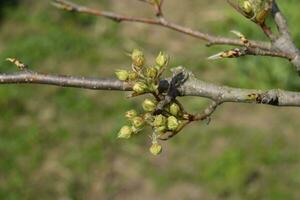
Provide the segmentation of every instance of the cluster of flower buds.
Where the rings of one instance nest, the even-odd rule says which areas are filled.
[[[267,16],[270,12],[272,8],[273,2],[273,0],[229,0],[230,4],[232,5],[237,9],[246,17],[250,19],[256,23],[260,24],[264,24],[265,20]]]
[[[126,125],[121,128],[118,135],[118,138],[128,139],[142,130],[147,126],[149,126],[152,128],[153,132],[151,136],[152,141],[152,145],[150,148],[150,152],[155,155],[161,154],[162,149],[161,145],[158,143],[157,138],[168,132],[172,132],[175,133],[180,130],[183,123],[184,119],[183,113],[179,105],[175,103],[172,103],[165,108],[166,115],[160,114],[156,115],[155,112],[157,105],[157,101],[147,98],[142,102],[143,113],[139,114],[136,110],[130,110],[126,112],[125,117],[129,120],[130,125]]]
[[[128,120],[129,124],[122,127],[119,132],[118,138],[128,139],[140,132],[147,126],[150,126],[153,132],[151,136],[152,144],[149,150],[153,155],[159,155],[162,151],[162,146],[158,143],[158,138],[167,133],[176,133],[183,128],[181,127],[187,119],[180,105],[176,102],[172,102],[164,106],[163,111],[158,113],[156,112],[158,104],[160,100],[160,94],[158,92],[159,79],[162,73],[165,69],[168,63],[168,56],[164,53],[160,52],[155,61],[155,65],[145,66],[145,58],[142,51],[136,49],[131,53],[132,65],[131,70],[117,70],[116,74],[119,80],[126,81],[132,84],[134,93],[131,95],[134,96],[147,93],[152,94],[155,98],[146,98],[142,103],[143,112],[139,113],[135,110],[130,110],[126,112],[125,116]]]
[[[117,70],[116,73],[117,78],[122,81],[126,81],[132,83],[133,85],[134,96],[139,95],[146,93],[158,93],[158,85],[159,77],[165,69],[167,65],[168,61],[168,57],[165,53],[161,52],[159,54],[156,59],[156,64],[153,66],[145,66],[145,57],[142,51],[138,50],[139,49],[134,49],[132,53],[130,55],[132,61],[132,65],[131,70]]]

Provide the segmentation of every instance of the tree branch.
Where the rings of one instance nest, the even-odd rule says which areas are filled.
[[[78,77],[62,75],[52,75],[39,73],[28,71],[22,71],[20,72],[6,74],[4,73],[0,74],[0,84],[41,84],[58,86],[63,87],[71,87],[87,89],[98,90],[111,90],[126,91],[130,91],[133,87],[125,82],[120,81],[116,79],[104,78]]]
[[[190,76],[178,89],[180,96],[197,96],[211,99],[219,104],[226,102],[247,103],[266,104],[276,106],[293,106],[300,107],[300,93],[276,89],[264,91],[263,90],[247,89],[235,88],[223,86],[220,86],[202,81]],[[4,73],[0,74],[0,84],[41,84],[58,86],[63,87],[72,87],[85,89],[100,90],[132,91],[132,87],[129,83],[123,82],[116,79],[100,78],[77,77],[73,76],[44,74],[30,71],[21,71],[19,72],[6,74]],[[169,87],[169,79],[160,80],[160,88],[166,92]]]
[[[275,49],[277,49],[282,52],[285,52],[291,56],[291,62],[296,68],[299,74],[300,74],[300,51],[296,46],[289,32],[289,30],[287,22],[284,16],[280,10],[275,0],[274,1],[272,10],[272,14],[278,30],[280,35],[272,42]]]
[[[177,31],[182,33],[208,42],[207,46],[216,45],[223,45],[242,46],[246,46],[241,40],[217,36],[199,31],[194,30],[190,28],[182,26],[167,20],[164,17],[160,16],[156,19],[136,17],[128,16],[106,11],[103,11],[83,6],[64,0],[54,0],[55,4],[54,5],[59,8],[64,10],[78,12],[96,16],[104,17],[118,22],[126,21],[129,22],[135,22],[161,26],[170,29]],[[249,42],[253,48],[258,48],[264,50],[273,51],[271,43],[267,42],[251,40]]]

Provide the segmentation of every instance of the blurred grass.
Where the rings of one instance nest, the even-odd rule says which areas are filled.
[[[299,199],[300,168],[298,124],[299,111],[294,108],[274,108],[263,106],[225,104],[215,114],[209,127],[201,123],[194,124],[174,139],[164,144],[164,154],[154,159],[148,152],[148,143],[146,134],[126,142],[116,140],[117,132],[124,122],[123,112],[139,105],[140,99],[126,101],[125,95],[117,92],[85,91],[77,89],[58,88],[50,86],[11,86],[0,86],[0,199],[14,200],[21,199],[100,199],[190,199]],[[239,87],[268,88],[280,88],[297,91],[300,87],[297,75],[287,61],[279,59],[256,57],[247,57],[239,59],[209,62],[204,58],[226,48],[218,47],[205,48],[202,42],[174,32],[138,24],[119,24],[94,17],[59,11],[49,5],[47,1],[24,0],[13,6],[1,4],[0,53],[1,72],[14,71],[14,67],[3,60],[7,57],[17,57],[29,65],[32,69],[43,72],[92,76],[112,76],[115,69],[129,66],[129,61],[125,53],[135,47],[143,48],[149,58],[154,58],[158,50],[166,50],[172,57],[171,66],[183,65],[192,70],[199,78],[216,83]],[[186,1],[173,0],[166,2],[166,13],[171,19],[198,29],[233,37],[229,32],[233,29],[241,31],[250,38],[265,39],[262,33],[249,21],[242,18],[221,1]],[[94,0],[81,3],[135,14],[148,13],[142,4],[131,1],[105,1],[100,3]],[[300,17],[298,10],[299,2],[295,0],[278,1],[288,18],[296,44],[300,45],[300,30],[296,25]],[[201,110],[208,101],[197,98],[183,98],[191,112]]]

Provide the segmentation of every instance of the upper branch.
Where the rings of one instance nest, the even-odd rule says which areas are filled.
[[[272,10],[272,14],[278,30],[280,35],[273,42],[273,46],[280,51],[285,52],[291,55],[291,63],[295,66],[296,66],[298,72],[300,75],[300,51],[296,46],[291,36],[287,22],[284,16],[280,10],[276,1],[274,1]]]
[[[295,106],[300,107],[300,93],[274,89],[266,91],[260,90],[235,88],[223,86],[220,86],[199,80],[191,76],[188,80],[183,83],[178,89],[180,96],[197,96],[211,99],[219,103],[230,102],[266,104],[276,106]],[[42,84],[66,87],[72,87],[96,90],[107,90],[130,91],[132,90],[132,85],[115,79],[78,77],[61,75],[54,75],[44,74],[28,71],[22,71],[20,72],[6,74],[4,73],[0,74],[0,84]],[[170,79],[167,79],[160,81],[160,87],[163,91],[167,91]]]
[[[160,16],[155,19],[150,18],[134,17],[125,15],[121,15],[116,13],[94,9],[83,6],[64,0],[54,0],[55,4],[58,8],[64,9],[66,10],[89,14],[91,15],[104,17],[118,22],[125,21],[132,22],[136,22],[160,26],[177,31],[208,42],[208,45],[225,45],[242,46],[246,46],[241,40],[217,36],[199,31],[194,30],[190,28],[179,25],[175,23],[171,22]],[[257,48],[265,50],[271,50],[271,44],[268,42],[250,40],[251,45],[253,48]]]

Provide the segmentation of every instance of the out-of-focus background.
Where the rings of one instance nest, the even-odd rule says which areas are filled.
[[[197,199],[217,200],[226,199],[240,200],[265,199],[300,199],[300,139],[299,108],[277,108],[263,105],[225,104],[216,111],[210,125],[199,122],[190,126],[175,138],[163,144],[164,150],[162,155],[155,157],[148,152],[149,142],[146,133],[129,140],[116,140],[118,129],[126,122],[123,116],[126,110],[138,107],[141,99],[127,100],[124,93],[118,92],[90,91],[86,90],[34,85],[1,85],[0,93],[0,199],[13,200],[56,199],[60,200],[133,199],[170,199],[174,200]],[[214,83],[245,88],[280,88],[296,91],[300,89],[300,79],[287,61],[268,57],[250,57],[210,62],[205,58],[228,47],[205,47],[204,42],[163,28],[139,24],[117,23],[96,17],[64,12],[51,6],[49,1],[25,0],[1,0],[0,5],[0,72],[16,71],[14,66],[5,61],[5,57],[16,57],[29,65],[31,69],[39,72],[101,77],[113,76],[115,69],[129,67],[130,61],[125,53],[134,48],[142,48],[150,61],[162,49],[171,55],[171,66],[183,65],[194,72],[197,77]],[[251,39],[266,39],[256,25],[240,16],[222,0],[165,0],[165,10],[167,18],[195,29],[232,37],[230,30],[239,30]],[[91,6],[139,16],[152,16],[151,8],[135,0],[77,0],[76,2]],[[300,46],[299,12],[300,0],[277,0],[288,19],[291,31],[296,43]],[[207,103],[203,98],[182,98],[190,111],[197,112],[204,108]]]

